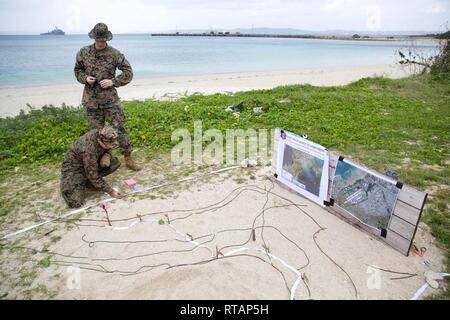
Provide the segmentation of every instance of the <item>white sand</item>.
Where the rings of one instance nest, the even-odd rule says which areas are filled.
[[[273,187],[272,191],[297,203],[325,229],[316,235],[316,240],[321,249],[341,267],[336,266],[316,245],[313,238],[318,226],[305,214],[294,207],[278,207],[289,202],[273,195],[269,195],[266,208],[279,206],[265,212],[264,240],[272,255],[281,259],[288,265],[299,270],[303,276],[295,293],[295,299],[409,299],[424,282],[423,273],[430,269],[424,265],[422,259],[414,255],[407,257],[348,224],[311,202],[266,179],[269,174],[269,168],[259,169],[256,180],[247,179],[246,184],[238,184],[231,178],[206,182],[198,181],[189,188],[168,199],[119,200],[110,204],[110,216],[112,220],[130,218],[130,221],[113,221],[113,228],[107,225],[104,214],[98,207],[83,217],[105,221],[80,221],[78,227],[62,234],[62,239],[49,248],[57,253],[78,256],[73,258],[52,255],[52,266],[43,270],[35,284],[42,282],[51,290],[58,289],[59,293],[56,298],[67,299],[289,299],[291,289],[297,279],[296,273],[272,257],[272,263],[279,271],[270,265],[270,259],[262,252],[264,243],[261,234],[261,227],[256,232],[256,241],[249,240],[250,232],[233,230],[221,233],[225,229],[251,228],[254,219],[261,211],[267,198],[263,189]],[[427,257],[431,270],[439,271],[444,269],[442,253],[423,230],[419,230],[416,241],[427,246]],[[379,272],[380,287],[370,289],[367,284],[369,279],[368,264],[395,271],[419,274],[411,279],[390,280],[401,275]],[[216,259],[208,263],[168,268],[169,265],[188,264],[209,260],[216,255],[216,247],[224,254],[247,247],[248,251],[237,253],[245,256]],[[96,270],[80,269],[80,288],[68,288],[67,283],[74,271],[67,266],[77,266]],[[235,196],[234,200],[222,207],[210,208],[204,211],[181,212],[176,209],[187,210],[208,206],[224,199],[230,200]],[[160,225],[157,221],[166,218],[163,213],[145,216],[142,223],[135,215],[168,210],[171,223]],[[96,243],[91,246],[81,240],[84,234],[86,241],[119,241],[168,240],[163,242],[117,243]],[[135,275],[124,276],[117,272],[108,273],[100,272],[102,268],[122,271],[146,271]],[[195,238],[208,234],[212,235],[195,240],[199,243],[204,243],[204,247],[197,247],[183,236],[188,233]],[[263,220],[261,215],[256,221],[255,227],[262,226]],[[277,228],[295,244],[287,240],[272,227]],[[236,191],[226,198],[235,188],[240,188],[241,194]],[[112,261],[98,260],[106,258],[117,259]],[[152,269],[146,266],[161,265]],[[122,226],[129,229],[116,230]],[[238,176],[247,176],[237,171]],[[434,291],[429,288],[427,294]]]
[[[398,65],[373,65],[375,66],[347,67],[286,71],[255,72],[218,74],[147,79],[135,79],[128,85],[119,89],[119,94],[123,100],[157,98],[175,98],[187,94],[191,94],[195,92],[206,94],[221,92],[233,92],[257,89],[269,89],[280,85],[301,84],[308,84],[319,86],[344,85],[362,78],[376,75],[397,78],[406,76],[410,74],[410,70],[402,68]],[[14,116],[19,113],[21,109],[28,110],[27,103],[37,108],[51,104],[59,107],[63,102],[69,105],[80,105],[83,87],[74,80],[74,84],[10,89],[0,89],[0,117]]]

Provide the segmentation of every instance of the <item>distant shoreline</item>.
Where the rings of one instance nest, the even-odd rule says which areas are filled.
[[[415,35],[396,37],[395,36],[377,37],[355,34],[352,36],[325,36],[316,35],[276,34],[263,34],[241,33],[220,32],[186,33],[174,32],[176,33],[151,33],[151,37],[212,37],[235,38],[271,38],[294,39],[309,39],[324,40],[359,41],[403,41],[426,40],[431,41],[438,40],[433,36],[427,36]]]
[[[244,33],[237,35],[234,33],[230,33],[229,35],[216,33],[212,35],[208,33],[199,33],[193,32],[193,33],[159,32],[147,32],[145,33],[116,33],[115,36],[137,36],[160,37],[210,37],[249,38],[281,38],[288,39],[290,38],[295,39],[328,40],[339,40],[362,41],[413,41],[417,40],[434,41],[440,41],[433,35],[413,35],[415,34],[407,35],[375,35],[368,36],[363,33],[358,33],[361,38],[354,38],[351,36],[341,35],[337,35],[291,34],[258,34]],[[28,34],[30,33],[0,33],[0,36],[7,37],[12,37],[16,36],[21,37],[38,36],[51,37],[54,35],[41,35],[38,33]],[[65,36],[84,36],[88,38],[87,33],[65,33]]]
[[[310,84],[316,86],[334,86],[347,84],[365,77],[378,76],[383,76],[391,78],[407,77],[412,71],[398,65],[388,65],[374,65],[351,67],[319,68],[286,71],[282,70],[254,72],[226,73],[139,79],[134,80],[128,85],[117,89],[122,100],[137,100],[154,99],[171,100],[195,93],[207,94],[220,93],[227,93],[263,89],[270,89],[278,86],[298,84]],[[82,96],[83,86],[76,82],[72,84],[30,87],[24,88],[0,89],[0,117],[16,116],[23,109],[27,111],[27,104],[37,108],[47,105],[61,106],[63,104],[76,106],[80,105]]]

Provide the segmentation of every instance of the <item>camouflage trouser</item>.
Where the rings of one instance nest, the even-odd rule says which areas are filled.
[[[132,151],[131,141],[130,140],[124,126],[125,121],[125,117],[122,109],[119,104],[112,104],[110,105],[101,105],[96,109],[90,108],[86,108],[87,112],[87,116],[88,122],[90,129],[99,129],[103,128],[105,124],[105,120],[108,120],[111,126],[118,131],[118,140],[121,151],[123,155],[127,156],[131,155]]]
[[[60,183],[61,193],[65,201],[70,208],[75,208],[80,207],[83,205],[86,195],[86,188],[93,188],[88,179],[80,172],[61,172],[61,181]],[[99,170],[99,174],[103,177],[107,176],[115,171],[120,167],[121,163],[116,157],[112,157],[110,166]]]

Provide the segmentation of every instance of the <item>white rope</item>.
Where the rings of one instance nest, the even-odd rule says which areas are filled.
[[[241,248],[234,250],[233,250],[223,255],[226,256],[227,256],[235,254],[240,252],[247,251],[250,249],[248,248],[247,248],[243,247],[245,248]]]
[[[131,228],[140,222],[155,222],[159,221],[155,219],[150,219],[144,220],[142,221],[137,218],[136,218],[137,220],[132,223],[128,226],[118,227],[114,227],[111,229],[116,230],[127,230]]]
[[[281,259],[277,257],[266,251],[259,249],[257,249],[257,250],[266,254],[274,259],[279,261],[280,262],[286,267],[290,269],[292,271],[297,275],[297,278],[291,290],[290,300],[294,300],[295,296],[295,292],[297,288],[300,283],[301,277],[301,273],[296,269]]]
[[[187,241],[195,245],[195,249],[192,251],[194,251],[198,248],[202,247],[205,248],[211,252],[212,257],[214,256],[214,252],[208,247],[204,245],[199,243],[186,234],[178,230],[173,226],[170,224],[167,225],[172,228],[175,232],[181,236]]]
[[[417,300],[424,292],[428,287],[429,285],[430,284],[426,283],[424,285],[419,288],[410,300]],[[450,276],[450,274],[448,273],[439,273],[440,276],[445,277]]]
[[[414,295],[410,300],[417,300],[423,293],[427,288],[429,286],[428,283],[425,283],[423,286],[418,289]]]
[[[30,226],[15,232],[8,234],[1,238],[3,239],[1,240],[11,238],[17,235],[28,231],[41,226],[55,221],[59,219],[68,217],[75,214],[82,212],[92,207],[94,205],[89,205],[91,206],[86,206],[86,207],[71,211],[65,214],[64,214],[60,217],[49,220],[47,220],[38,224]],[[110,199],[106,200],[102,202],[110,201]]]
[[[290,300],[294,300],[295,298],[295,294],[297,289],[300,284],[301,278],[301,273],[296,269],[280,258],[264,250],[256,248],[255,250],[263,253],[278,261],[297,275],[297,278],[292,287],[290,291],[291,291],[290,296]],[[240,252],[242,252],[250,250],[252,248],[243,247],[245,248],[241,248],[233,250],[224,254],[224,256],[228,256],[236,254]]]
[[[210,172],[202,175],[191,177],[184,178],[176,181],[162,184],[155,186],[148,187],[138,191],[133,191],[127,194],[127,195],[131,195],[133,194],[155,189],[171,185],[178,183],[184,182],[197,179],[206,176],[223,172],[238,168],[242,168],[239,166],[231,166],[233,167],[229,167]]]
[[[66,218],[73,215],[86,211],[88,209],[98,205],[101,203],[110,202],[116,200],[116,198],[110,198],[105,200],[104,200],[97,204],[90,205],[82,208],[71,211],[57,218],[51,219],[22,229],[8,234],[2,237],[1,240],[8,239],[12,238],[18,235],[41,226],[45,225],[49,223],[54,222],[62,218]],[[242,168],[239,166],[233,166],[217,170],[204,174],[196,176],[184,178],[179,180],[158,185],[145,188],[141,190],[131,192],[126,194],[125,196],[132,195],[142,192],[155,189],[164,187],[175,184],[197,179],[210,175],[216,174],[238,168]]]

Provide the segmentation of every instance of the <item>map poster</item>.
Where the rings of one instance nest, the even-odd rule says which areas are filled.
[[[343,161],[338,161],[336,168],[335,176],[333,180],[331,197],[334,199],[334,205],[338,206],[348,212],[366,226],[380,230],[387,229],[398,197],[399,191],[395,182],[387,179],[380,175],[350,162],[344,159]]]
[[[328,151],[323,147],[296,135],[282,130],[283,137],[279,139],[277,154],[277,171],[278,179],[292,189],[311,200],[323,206],[327,196],[328,184],[328,161],[329,163]]]
[[[282,169],[282,176],[297,186],[313,194],[318,197],[320,190],[320,183],[322,175],[324,161],[307,153],[296,149],[286,144],[284,151]]]

